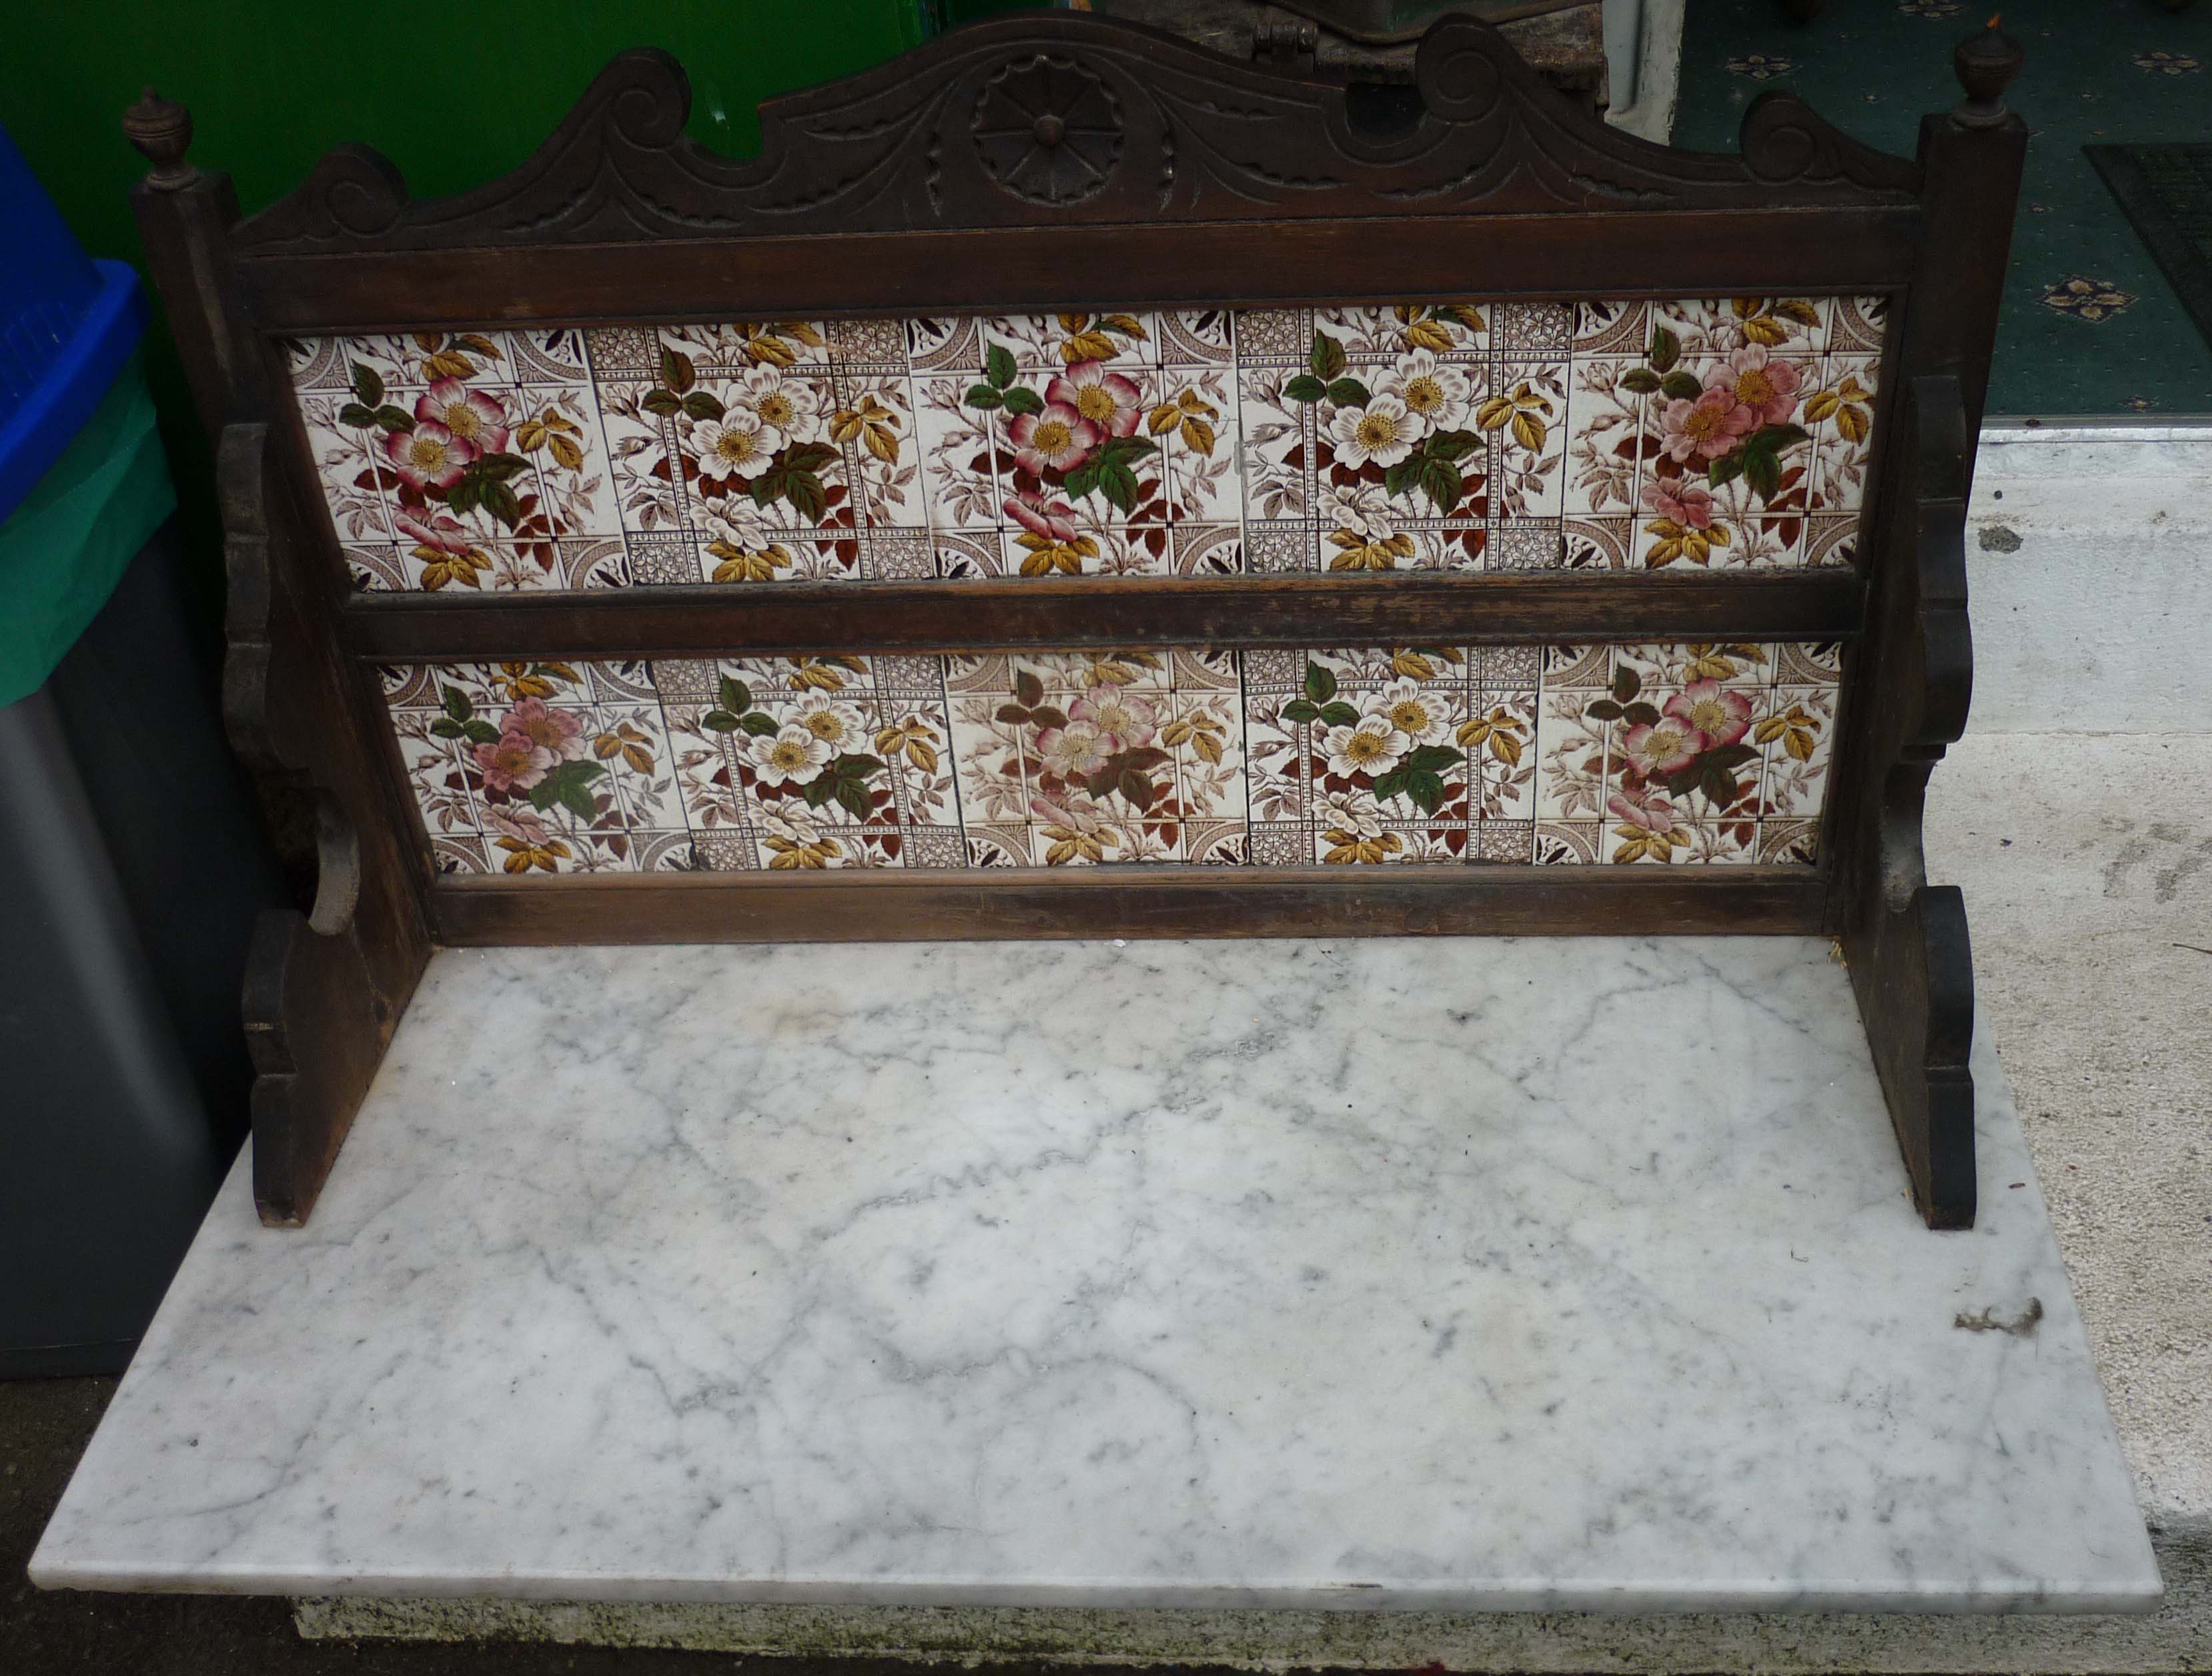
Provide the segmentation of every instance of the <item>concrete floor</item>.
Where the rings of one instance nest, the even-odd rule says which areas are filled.
[[[1980,1003],[2009,1076],[2145,1512],[2155,1521],[2212,1521],[2212,739],[2197,736],[1988,734],[1963,740],[1932,782],[1928,842],[1930,877],[1960,883],[1966,893]]]

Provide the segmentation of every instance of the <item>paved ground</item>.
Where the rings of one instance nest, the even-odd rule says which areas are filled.
[[[1928,841],[1930,877],[1962,885],[1975,948],[1978,1000],[2006,1066],[2145,1510],[2158,1520],[2212,1520],[2212,741],[2201,735],[1970,735],[1932,782]]]

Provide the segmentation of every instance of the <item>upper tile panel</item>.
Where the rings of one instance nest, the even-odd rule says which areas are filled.
[[[349,571],[362,590],[554,589],[785,581],[1425,570],[1785,569],[1850,564],[1872,454],[1885,307],[1881,297],[1734,298],[1567,303],[1455,302],[1231,311],[1164,311],[395,334],[298,342],[291,367],[307,440]]]

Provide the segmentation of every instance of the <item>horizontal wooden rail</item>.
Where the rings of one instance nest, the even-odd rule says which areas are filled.
[[[1034,228],[651,241],[588,245],[406,250],[325,255],[255,255],[249,239],[235,264],[247,308],[261,330],[290,335],[541,322],[574,324],[1154,306],[1218,308],[1357,301],[1374,295],[1378,271],[1387,277],[1386,302],[1410,296],[1560,297],[1850,293],[1894,289],[1909,279],[1921,241],[1918,204],[1894,206],[1476,215]],[[988,264],[975,260],[978,238],[988,241]]]
[[[1286,576],[1156,580],[1024,580],[659,588],[495,596],[376,594],[354,596],[343,612],[347,643],[356,657],[380,662],[455,661],[545,655],[591,658],[851,651],[926,653],[999,648],[1182,645],[1221,647],[1572,643],[1606,639],[1832,640],[1855,635],[1862,623],[1863,588],[1856,572],[1842,568],[1796,573],[1646,576],[1609,573],[1364,578]]]
[[[653,874],[554,881],[489,877],[439,883],[431,894],[439,942],[457,945],[925,940],[928,939],[1449,935],[1819,934],[1824,881],[1814,868],[1726,865],[1661,867],[1407,865],[1386,868],[1254,870],[1160,865],[1057,869]]]

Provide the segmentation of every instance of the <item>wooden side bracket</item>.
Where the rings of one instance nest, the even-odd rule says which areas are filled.
[[[353,812],[368,792],[350,735],[342,683],[360,673],[339,662],[328,632],[313,633],[280,565],[273,564],[271,485],[279,482],[266,424],[239,420],[223,428],[217,458],[229,587],[225,712],[233,741],[258,771],[301,787],[313,801],[318,826],[316,895],[311,911],[265,910],[256,924],[243,1000],[246,1033],[258,1076],[252,1097],[255,1198],[263,1222],[285,1227],[302,1224],[324,1183],[428,954],[428,935],[392,855],[365,866],[362,823]]]
[[[312,902],[264,913],[255,929],[242,1000],[246,1039],[258,1076],[251,1098],[255,1198],[264,1222],[296,1227],[310,1210],[429,954],[425,877],[405,833],[392,824],[381,737],[374,731],[373,675],[340,654],[339,586],[313,547],[313,513],[283,466],[270,420],[283,380],[241,298],[232,249],[240,212],[229,178],[189,163],[190,114],[149,88],[123,119],[126,135],[153,167],[132,193],[135,214],[204,429],[216,448],[228,581],[223,708],[229,739],[248,767],[281,801],[301,797],[316,818]]]
[[[1966,613],[1964,527],[1972,442],[1958,378],[1933,374],[1912,380],[1903,408],[1898,519],[1911,534],[1910,560],[1893,566],[1881,601],[1890,656],[1866,701],[1881,771],[1869,789],[1870,838],[1855,856],[1865,870],[1842,942],[1875,1063],[1921,1212],[1932,1228],[1971,1227],[1976,1212],[1973,1083],[1968,1066],[1973,1022],[1972,974],[1963,899],[1957,888],[1926,883],[1921,825],[1928,777],[1948,745],[1962,734],[1972,693],[1971,638]]]

